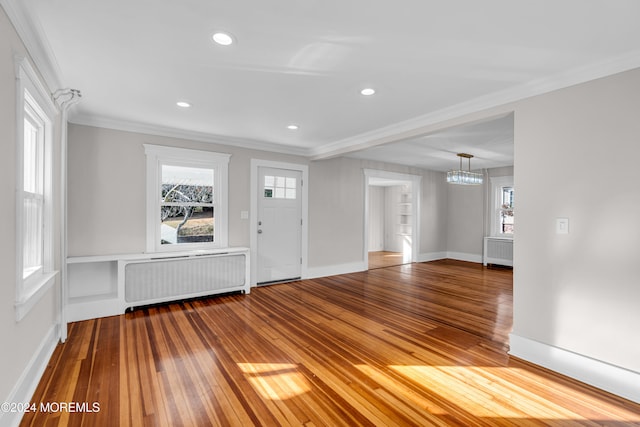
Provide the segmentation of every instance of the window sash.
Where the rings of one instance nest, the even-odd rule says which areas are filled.
[[[44,235],[44,198],[42,195],[24,192],[23,195],[23,280],[43,269]]]
[[[147,161],[147,252],[200,249],[223,247],[228,244],[228,232],[227,228],[228,214],[228,166],[230,155],[227,154],[173,147],[144,144]],[[190,218],[181,230],[189,230],[189,223],[194,223],[193,228],[197,230],[196,236],[189,234],[190,239],[175,239],[167,227],[163,226],[167,221],[162,210],[168,208],[201,208],[205,210],[202,214],[198,212]],[[164,191],[170,184],[205,187],[205,193],[192,195],[193,200],[184,200],[180,197],[170,197],[165,201]],[[171,237],[171,244],[167,244],[167,237]],[[177,214],[176,219],[181,217]]]

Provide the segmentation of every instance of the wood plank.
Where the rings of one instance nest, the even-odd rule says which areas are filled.
[[[512,271],[485,268],[477,264],[446,260],[375,269],[371,271],[255,288],[250,295],[234,294],[146,308],[123,315],[71,324],[68,342],[58,346],[32,400],[38,402],[76,401],[101,404],[99,413],[28,413],[23,419],[22,426],[74,425],[81,426],[236,426],[259,425],[349,426],[400,425],[438,426],[577,425],[640,425],[640,406],[631,402],[507,355],[512,318]]]

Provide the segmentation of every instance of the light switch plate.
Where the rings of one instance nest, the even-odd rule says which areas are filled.
[[[569,234],[569,219],[567,218],[556,218],[556,234]]]
[[[240,215],[240,219],[245,219],[243,220],[249,219],[249,211],[241,211]]]

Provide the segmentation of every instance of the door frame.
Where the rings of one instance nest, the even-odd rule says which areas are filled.
[[[261,167],[292,170],[302,172],[302,177],[301,206],[302,210],[301,251],[302,262],[301,267],[301,279],[307,278],[308,254],[308,190],[309,186],[308,175],[308,165],[302,164],[273,161],[258,159],[251,159],[250,174],[250,213],[249,217],[250,227],[250,283],[252,287],[257,286],[257,257],[258,241],[257,243],[258,199],[259,195],[258,170]]]
[[[412,202],[412,216],[411,223],[412,227],[411,262],[418,262],[420,257],[419,255],[420,245],[420,228],[421,198],[422,190],[421,186],[422,182],[422,176],[416,175],[399,173],[373,169],[363,169],[364,175],[364,216],[363,221],[364,225],[363,234],[363,257],[365,270],[369,269],[368,259],[369,237],[369,192],[370,182],[372,178],[378,178],[411,182]]]

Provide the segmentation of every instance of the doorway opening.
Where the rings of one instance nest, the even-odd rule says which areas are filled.
[[[419,176],[372,170],[365,170],[366,188],[365,198],[366,202],[365,217],[365,249],[364,258],[368,269],[378,268],[399,265],[415,262],[418,256],[418,238],[419,194],[420,180]]]

